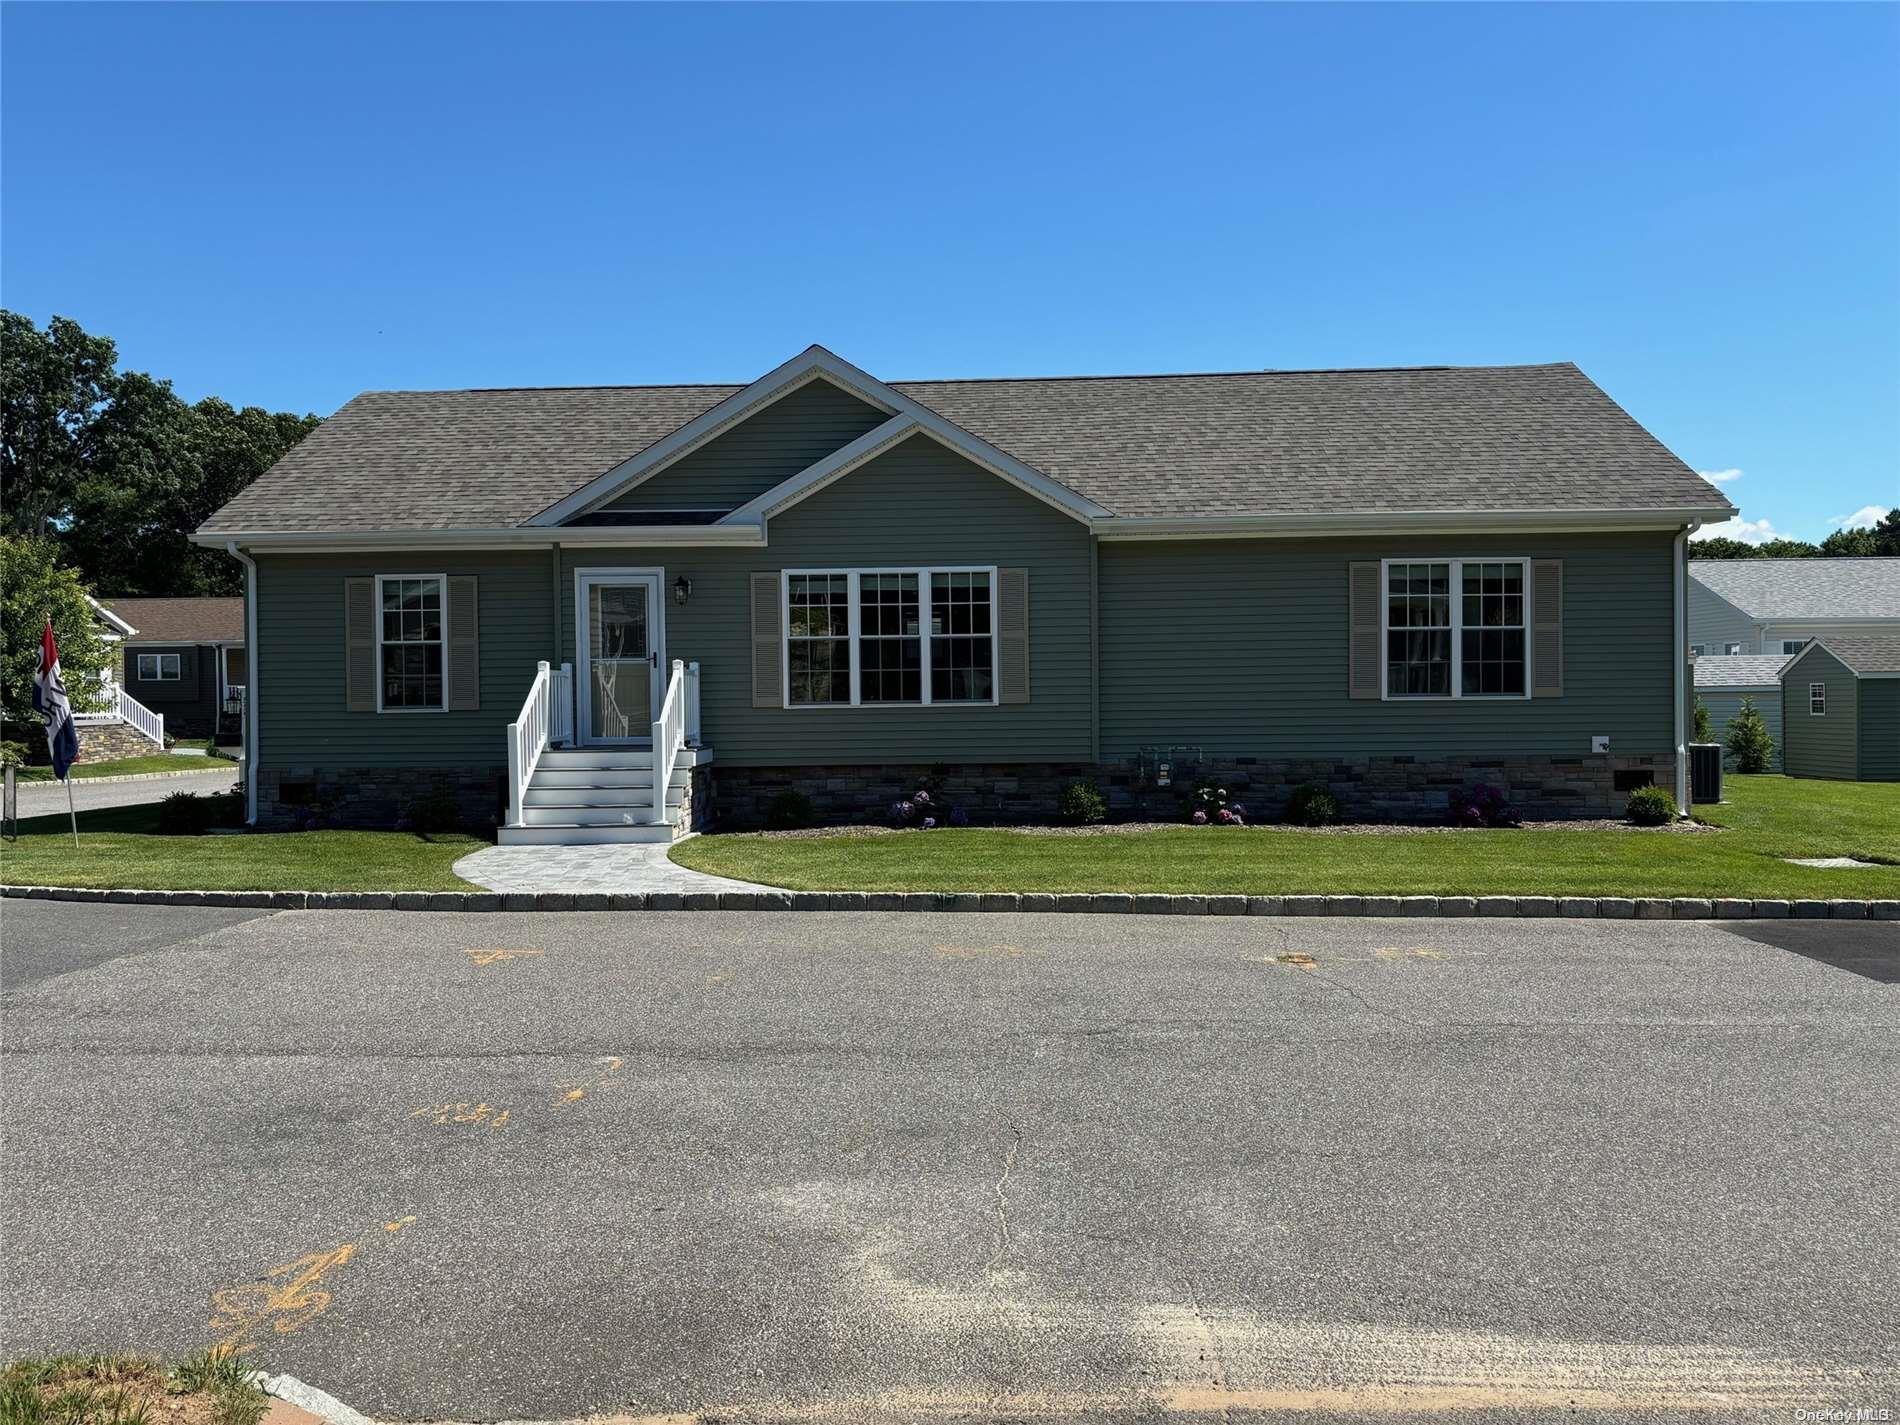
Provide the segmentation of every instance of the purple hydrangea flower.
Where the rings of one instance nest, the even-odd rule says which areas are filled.
[[[1196,809],[1193,813],[1191,819],[1194,824],[1199,825],[1205,825],[1209,822],[1206,812],[1200,809]]]
[[[920,789],[915,795],[913,799],[915,803],[927,805],[931,800],[927,791]]]
[[[922,823],[922,827],[927,830],[936,828],[937,824],[936,818],[932,817],[925,817]]]

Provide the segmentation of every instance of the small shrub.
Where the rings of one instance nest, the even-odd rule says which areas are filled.
[[[1489,784],[1479,784],[1454,794],[1450,803],[1451,820],[1454,825],[1471,828],[1515,826],[1519,820],[1503,790]]]
[[[1329,790],[1316,784],[1306,783],[1296,787],[1290,795],[1284,819],[1293,824],[1312,826],[1326,825],[1338,821],[1340,814],[1339,802]]]
[[[1701,699],[1697,698],[1694,705],[1692,741],[1703,743],[1711,742],[1713,736],[1710,711]]]
[[[1734,759],[1737,771],[1744,773],[1760,773],[1766,771],[1774,751],[1774,744],[1763,716],[1750,697],[1744,697],[1739,710],[1729,723],[1726,740],[1727,750]]]
[[[159,834],[169,836],[202,835],[211,827],[216,813],[210,798],[187,792],[177,792],[167,796],[159,803],[157,829]]]
[[[1106,818],[1107,806],[1101,791],[1093,782],[1078,779],[1067,784],[1059,796],[1058,813],[1063,822],[1074,825],[1102,823]]]
[[[1246,810],[1239,803],[1228,800],[1228,790],[1211,781],[1199,782],[1185,800],[1184,809],[1188,820],[1195,825],[1246,825]]]
[[[0,768],[9,767],[21,768],[27,765],[30,754],[29,744],[23,742],[9,740],[0,742]]]
[[[1664,825],[1674,820],[1679,812],[1672,793],[1666,788],[1653,785],[1639,788],[1630,795],[1626,809],[1626,817],[1633,824],[1645,826]]]
[[[767,827],[776,830],[796,830],[811,826],[816,818],[816,809],[810,797],[797,789],[785,789],[775,794],[766,805],[765,818]]]
[[[885,814],[889,824],[900,829],[935,830],[945,818],[955,825],[964,825],[966,820],[959,808],[949,807],[935,801],[927,788],[921,788],[909,797],[892,803]]]

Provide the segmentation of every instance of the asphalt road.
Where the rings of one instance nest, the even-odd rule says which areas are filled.
[[[1900,929],[1887,925],[1208,919],[1064,916],[284,914],[9,901],[0,904],[5,1149],[0,1354],[86,1346],[187,1351],[224,1337],[378,1418],[483,1420],[612,1412],[751,1420],[1564,1418],[1794,1420],[1796,1409],[1900,1407]]]
[[[238,771],[228,762],[206,760],[213,770],[168,776],[121,780],[75,778],[72,782],[74,808],[79,811],[156,802],[180,790],[201,794],[223,790],[237,783]],[[68,807],[66,786],[60,782],[17,784],[19,816],[23,819],[66,812]]]

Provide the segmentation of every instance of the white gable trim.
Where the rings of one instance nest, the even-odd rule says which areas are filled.
[[[93,597],[88,594],[87,602],[98,616],[119,632],[117,636],[124,637],[137,635],[138,630]]]
[[[614,499],[762,408],[812,380],[823,378],[895,417],[907,417],[915,427],[1001,477],[1084,522],[1107,515],[1106,510],[892,388],[824,348],[815,345],[703,413],[630,460],[605,473],[527,522],[531,526],[557,525]],[[836,453],[751,502],[746,509],[763,502],[780,509],[813,491],[804,485],[810,473],[835,459]],[[720,523],[751,522],[759,517],[740,510]]]

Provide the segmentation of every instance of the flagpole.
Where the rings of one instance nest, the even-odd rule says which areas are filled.
[[[68,790],[69,808],[69,815],[75,849],[79,849],[79,840],[77,830],[72,782],[70,777],[64,779]]]

